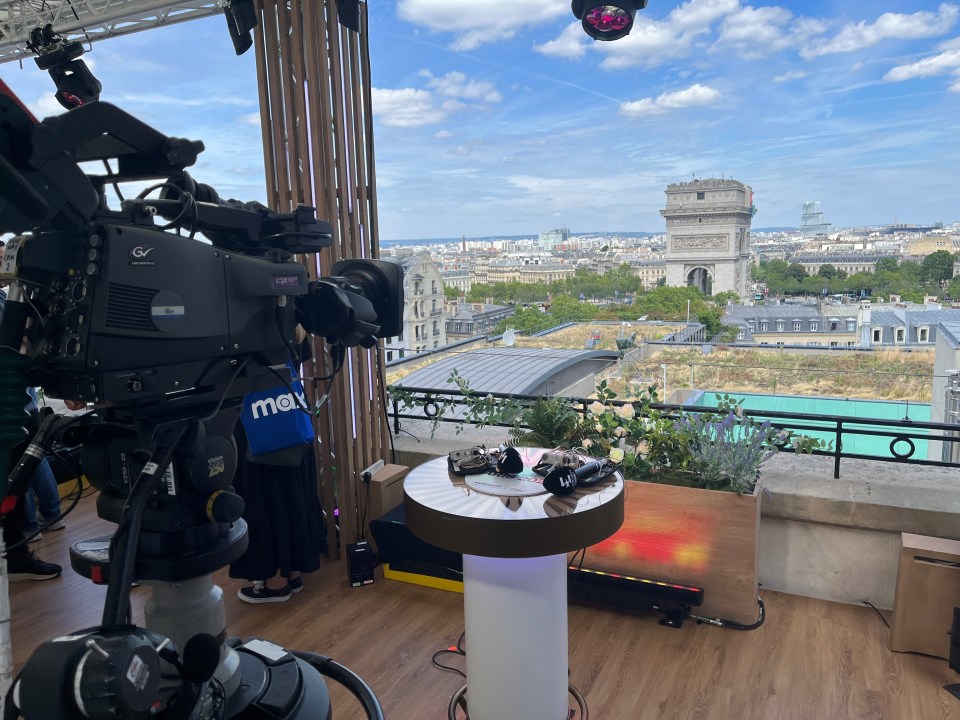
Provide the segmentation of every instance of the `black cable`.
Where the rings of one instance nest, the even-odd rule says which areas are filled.
[[[689,617],[696,620],[698,624],[709,624],[730,629],[739,630],[751,630],[759,627],[765,622],[765,607],[762,599],[758,596],[757,601],[759,608],[758,618],[756,622],[749,624],[743,624],[736,621],[728,620],[717,618],[709,618],[690,614]]]
[[[164,474],[172,459],[172,455],[184,433],[192,423],[181,422],[158,426],[159,439],[149,461],[140,473],[123,508],[117,529],[110,541],[110,560],[120,559],[120,572],[111,574],[107,590],[101,624],[107,627],[125,624],[129,621],[129,589],[134,580],[137,548],[143,515],[155,488],[162,482]]]
[[[465,631],[461,633],[457,642],[454,646],[440,650],[434,653],[431,660],[433,665],[439,669],[457,673],[466,679],[466,674],[457,668],[443,664],[437,661],[437,657],[446,654],[451,654],[465,657],[466,653],[462,646],[463,641],[465,637]]]
[[[880,618],[886,627],[889,629],[890,625],[886,619],[882,614],[879,609],[874,606],[873,604],[868,601],[863,601],[863,604],[873,609]]]
[[[395,464],[397,460],[393,434],[390,430],[389,424],[390,424],[386,392],[385,390],[386,386],[384,370],[384,366],[382,360],[382,348],[378,346],[375,350],[375,356],[376,372],[379,384],[379,390],[381,405],[381,412],[384,424],[388,427],[388,438],[390,446],[391,458],[391,462]]]

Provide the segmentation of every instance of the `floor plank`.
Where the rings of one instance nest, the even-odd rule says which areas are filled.
[[[960,702],[941,687],[959,680],[942,659],[889,651],[889,631],[872,609],[765,591],[766,623],[756,630],[738,631],[687,622],[679,629],[662,627],[656,614],[629,614],[571,605],[569,624],[571,680],[588,699],[591,717],[648,720],[862,720],[960,720]],[[240,602],[235,593],[244,584],[219,571],[214,578],[223,587],[230,634],[242,637],[259,636],[288,647],[327,654],[359,674],[372,686],[391,720],[445,720],[447,702],[463,681],[458,675],[434,669],[430,661],[433,652],[454,644],[463,628],[462,595],[378,578],[370,587],[350,588],[343,563],[329,562],[305,579],[305,591],[284,604],[250,605]],[[92,498],[87,498],[67,520],[67,531],[48,533],[34,547],[41,558],[65,565],[65,575],[56,581],[11,583],[12,627],[15,666],[19,669],[38,643],[60,634],[98,624],[105,592],[69,570],[68,543],[110,531],[113,526],[96,517]],[[358,704],[342,689],[332,688],[336,720],[362,719]],[[134,611],[139,621],[150,590],[142,586],[131,591]],[[448,663],[463,665],[463,658],[449,658]]]

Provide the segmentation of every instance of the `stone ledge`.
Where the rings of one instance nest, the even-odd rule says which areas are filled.
[[[904,532],[948,538],[960,537],[960,469],[910,465],[887,462],[852,459],[841,460],[839,479],[833,479],[833,458],[782,453],[773,458],[763,466],[762,483],[768,493],[762,500],[763,516],[867,530],[899,533]]]

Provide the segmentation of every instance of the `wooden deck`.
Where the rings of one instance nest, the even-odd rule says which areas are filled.
[[[596,719],[665,720],[832,720],[870,718],[894,720],[960,719],[960,702],[941,687],[960,680],[941,659],[889,651],[889,631],[873,609],[763,591],[767,612],[766,624],[753,631],[736,631],[688,622],[679,630],[660,626],[655,614],[631,615],[578,606],[570,607],[570,679],[587,698],[591,717]],[[460,676],[433,668],[431,654],[456,642],[463,628],[462,595],[378,578],[372,586],[352,589],[347,582],[345,564],[330,562],[306,578],[305,591],[283,604],[246,605],[235,597],[241,584],[220,571],[216,579],[224,589],[230,635],[264,637],[285,646],[327,654],[360,674],[374,688],[390,720],[445,720],[448,700],[462,683]],[[48,533],[34,547],[41,558],[65,565],[64,577],[53,581],[11,583],[13,657],[18,670],[38,643],[66,632],[98,624],[105,591],[71,572],[67,555],[69,542],[107,532],[113,527],[95,516],[92,498],[87,498],[67,520],[67,531]],[[363,717],[357,703],[344,691],[333,687],[335,719],[346,720]],[[133,589],[133,600],[138,619],[150,590],[143,587]]]

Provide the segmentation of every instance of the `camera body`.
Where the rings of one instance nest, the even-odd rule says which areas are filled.
[[[34,361],[31,384],[43,387],[50,396],[107,404],[152,402],[203,387],[221,387],[231,378],[231,358],[259,352],[270,365],[285,360],[293,324],[293,305],[278,310],[277,299],[307,294],[307,273],[299,263],[226,252],[214,246],[144,226],[94,222],[73,236],[48,231],[26,239],[19,249],[19,280],[34,289],[31,305],[41,319],[26,330],[27,353]]]

